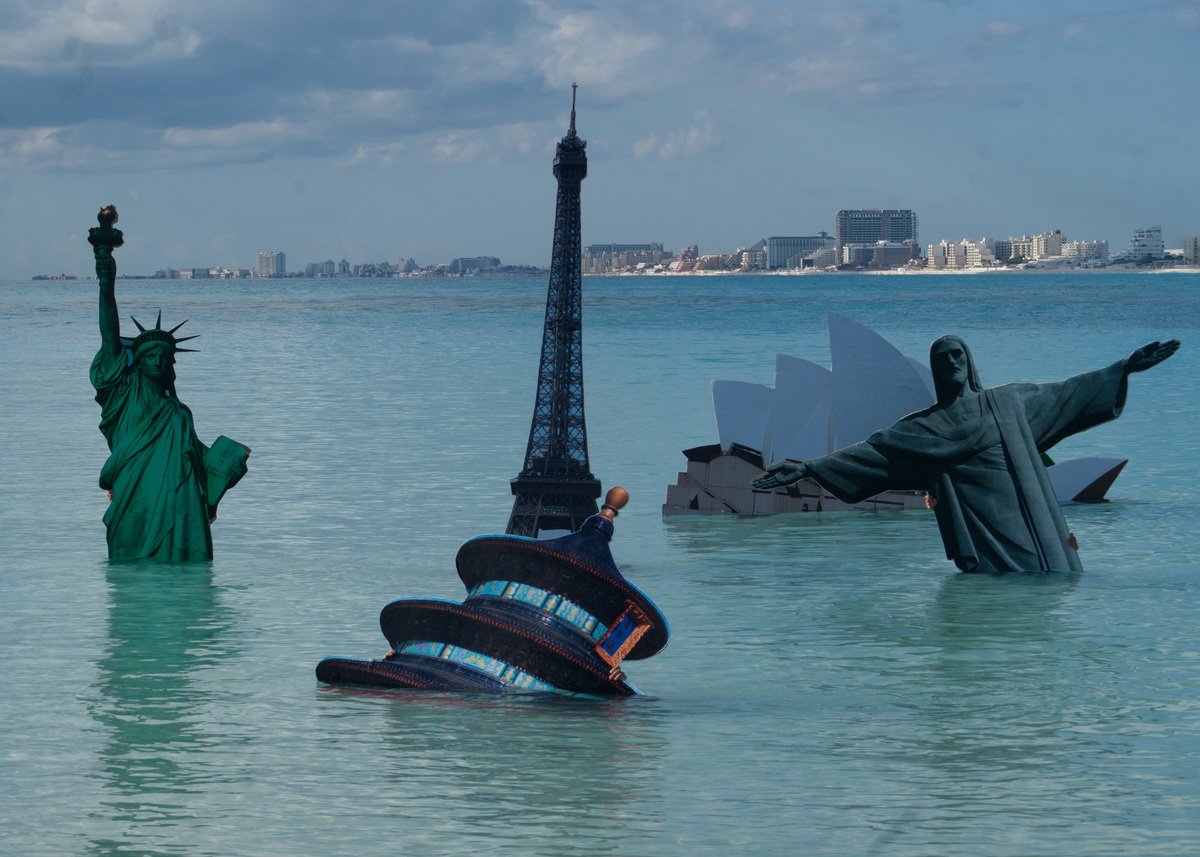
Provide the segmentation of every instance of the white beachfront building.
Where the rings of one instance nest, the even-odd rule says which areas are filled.
[[[1030,258],[1035,260],[1061,256],[1062,248],[1065,238],[1061,230],[1057,229],[1041,233],[1033,238]]]
[[[995,261],[995,243],[992,239],[984,237],[977,241],[963,240],[956,243],[943,240],[936,244],[927,245],[927,267],[935,269],[963,269],[992,267]]]
[[[256,256],[255,277],[277,277],[286,275],[286,253],[277,250],[259,251]]]
[[[928,267],[935,269],[959,269],[986,268],[1015,259],[1033,262],[1073,257],[1077,260],[1096,258],[1107,259],[1107,242],[1068,242],[1060,229],[1054,229],[1032,236],[1011,236],[1005,239],[982,238],[977,241],[963,240],[956,244],[944,240],[927,246]]]
[[[1135,230],[1132,240],[1126,249],[1117,255],[1111,258],[1111,262],[1135,262],[1145,260],[1163,260],[1165,253],[1165,247],[1162,237],[1161,226],[1153,226]]]
[[[1081,240],[1077,241],[1064,242],[1062,246],[1062,256],[1075,259],[1081,262],[1091,260],[1102,262],[1107,262],[1109,258],[1109,249],[1107,240]]]
[[[965,267],[965,250],[963,245],[967,242],[951,242],[944,239],[938,243],[927,245],[926,262],[928,268],[937,269],[960,269]]]
[[[1193,236],[1184,239],[1183,255],[1185,263],[1193,265],[1200,264],[1200,236]]]
[[[991,267],[995,264],[994,243],[992,239],[984,237],[977,241],[964,241],[965,249],[965,260],[967,268],[980,268]]]

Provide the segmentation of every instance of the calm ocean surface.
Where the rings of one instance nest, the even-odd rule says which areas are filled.
[[[612,547],[618,564],[668,615],[674,639],[657,658],[628,664],[629,679],[647,695],[619,702],[358,692],[319,686],[312,669],[324,655],[378,656],[388,647],[378,628],[379,609],[398,596],[463,597],[453,558],[464,539],[505,528],[530,426],[546,286],[544,279],[194,282],[118,281],[122,317],[188,324],[200,353],[179,355],[177,387],[206,443],[224,433],[253,447],[249,474],[222,503],[211,566],[125,567],[107,564],[98,474],[106,453],[86,372],[98,344],[95,282],[0,283],[0,648],[6,673],[0,700],[0,853],[15,855],[615,854],[998,855],[1195,855],[1200,839],[1200,472],[1200,275],[1057,275],[614,278],[585,280],[585,379],[591,464],[601,482],[631,490]],[[777,350],[828,364],[825,311],[849,314],[919,359],[937,334],[958,331],[972,346],[984,383],[1057,379],[1108,364],[1154,338],[1179,337],[1184,348],[1166,364],[1133,379],[1124,417],[1059,445],[1055,456],[1120,455],[1131,459],[1103,505],[1067,509],[1087,571],[1082,576],[960,576],[944,557],[932,518],[923,512],[728,518],[662,518],[661,504],[688,447],[717,440],[708,385],[715,377],[771,383]]]

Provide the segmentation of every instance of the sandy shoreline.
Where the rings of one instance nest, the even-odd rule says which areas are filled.
[[[651,270],[596,273],[584,273],[584,277],[691,276],[774,276],[797,277],[855,275],[884,276],[900,276],[923,275],[937,276],[950,275],[1037,275],[1054,274],[1093,275],[1138,273],[1143,274],[1200,274],[1200,266],[1181,266],[1152,268],[1129,265],[1087,268],[1074,266],[1064,267],[937,269],[900,269],[845,271],[832,271],[808,269],[795,269],[764,271],[655,271]]]

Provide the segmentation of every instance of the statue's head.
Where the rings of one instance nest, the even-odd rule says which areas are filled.
[[[173,386],[175,380],[174,359],[174,349],[169,343],[158,341],[151,341],[144,343],[134,351],[134,367],[142,376],[165,386]]]
[[[982,387],[972,355],[966,343],[957,335],[946,335],[935,340],[930,347],[930,366],[938,402],[943,403],[954,400],[966,389],[980,391]]]
[[[133,363],[136,370],[145,377],[168,387],[173,387],[175,379],[174,363],[176,352],[189,352],[194,350],[179,347],[179,343],[195,338],[195,336],[175,337],[175,333],[186,321],[169,330],[162,330],[160,310],[154,328],[145,328],[133,317],[134,324],[139,328],[139,335],[132,341]]]

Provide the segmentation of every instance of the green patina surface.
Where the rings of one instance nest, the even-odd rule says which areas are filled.
[[[110,560],[154,560],[171,563],[212,560],[211,526],[219,500],[245,473],[249,449],[223,436],[208,448],[197,438],[190,409],[178,399],[175,388],[175,355],[181,342],[193,337],[175,337],[180,325],[164,331],[160,315],[153,328],[144,328],[134,319],[140,332],[128,348],[121,341],[115,290],[116,264],[111,251],[124,243],[121,231],[113,227],[118,215],[110,205],[99,212],[100,227],[89,230],[89,243],[93,245],[99,288],[99,322],[102,344],[91,365],[90,376],[101,411],[100,429],[111,450],[98,482],[112,497],[104,518]]]

